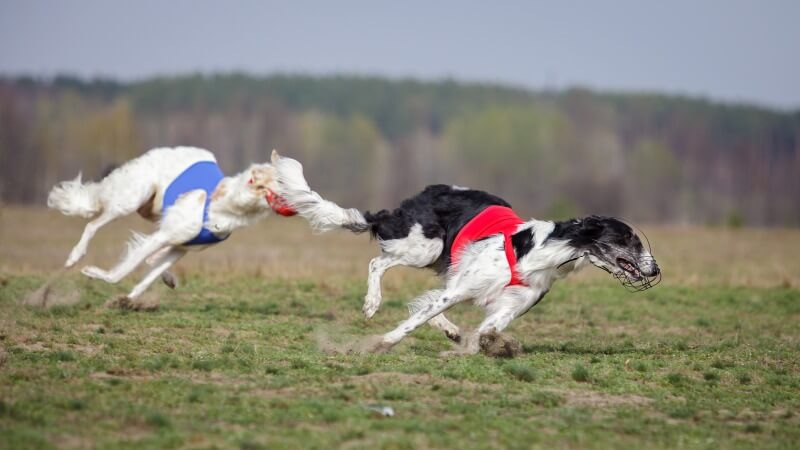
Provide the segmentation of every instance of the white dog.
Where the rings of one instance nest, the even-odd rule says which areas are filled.
[[[94,266],[83,267],[82,274],[115,284],[146,260],[151,269],[128,295],[126,300],[129,305],[148,288],[154,280],[163,274],[165,283],[174,288],[174,278],[166,271],[189,250],[200,250],[226,239],[234,230],[254,223],[268,216],[272,209],[282,215],[293,215],[273,192],[276,187],[275,170],[271,164],[255,164],[236,176],[224,177],[212,153],[203,149],[191,147],[153,149],[117,168],[99,182],[82,183],[80,173],[76,179],[59,183],[49,193],[47,205],[64,214],[92,219],[86,226],[80,240],[72,250],[65,264],[67,268],[74,266],[86,253],[89,241],[101,227],[118,218],[137,212],[147,220],[158,222],[158,229],[148,236],[134,235],[122,260],[108,271]]]

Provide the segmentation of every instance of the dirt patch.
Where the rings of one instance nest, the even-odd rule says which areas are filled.
[[[103,345],[90,345],[86,344],[82,345],[72,344],[56,344],[55,347],[60,350],[72,350],[88,355],[95,355],[99,353],[103,350]]]
[[[229,387],[239,387],[248,385],[249,381],[226,376],[221,373],[215,372],[211,372],[204,374],[193,373],[187,377],[194,383],[212,384]],[[186,375],[175,375],[182,378]]]
[[[285,387],[287,388],[267,389],[266,388],[252,389],[247,391],[247,396],[256,396],[265,399],[296,398],[301,393],[297,388],[291,387]],[[311,391],[304,391],[302,392],[302,396],[307,396]]]
[[[514,338],[507,334],[492,331],[491,333],[481,335],[479,341],[479,345],[481,352],[490,357],[503,358],[512,358],[522,353],[522,345]]]
[[[373,373],[349,377],[347,381],[359,383],[369,383],[384,384],[388,382],[392,382],[402,384],[433,384],[433,376],[426,374],[410,374],[395,372],[377,372]]]
[[[91,449],[97,447],[94,441],[85,437],[73,435],[65,435],[63,434],[54,436],[49,439],[51,443],[59,448],[84,449]]]
[[[125,310],[142,311],[157,311],[160,307],[160,296],[155,292],[145,292],[141,297],[135,299],[131,299],[125,295],[119,296],[106,301],[105,306],[109,308],[117,308]]]
[[[116,368],[118,369],[113,368],[103,372],[94,372],[89,375],[89,379],[100,380],[106,380],[118,378],[123,378],[131,380],[139,380],[146,381],[158,379],[156,376],[137,371]]]
[[[39,352],[50,351],[52,348],[46,346],[40,342],[34,342],[30,343],[26,342],[17,342],[15,346],[28,352]]]
[[[23,304],[29,306],[46,308],[56,306],[67,306],[77,304],[80,300],[80,291],[72,281],[63,279],[66,269],[61,269],[55,273],[40,287],[31,293],[23,299]]]
[[[382,335],[362,336],[355,336],[344,333],[336,333],[327,328],[319,328],[315,331],[314,336],[318,349],[324,353],[332,355],[380,353],[390,349],[381,346]]]
[[[434,377],[428,374],[411,374],[395,372],[375,372],[364,375],[351,376],[346,379],[346,383],[359,384],[365,384],[386,385],[390,383],[409,385],[424,385],[457,386],[462,388],[477,389],[499,389],[503,386],[495,384],[479,383],[466,380],[460,380]]]
[[[552,392],[562,395],[567,406],[586,406],[595,408],[628,406],[643,406],[652,403],[651,399],[642,396],[631,394],[616,395],[603,393],[595,391],[575,390],[552,390]]]

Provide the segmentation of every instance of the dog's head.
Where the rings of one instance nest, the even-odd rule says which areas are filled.
[[[276,172],[274,168],[271,164],[266,163],[262,164],[252,164],[249,169],[249,173],[248,188],[255,194],[263,198],[267,192],[277,187],[276,178]]]
[[[283,197],[278,194],[278,178],[275,163],[282,158],[276,150],[272,150],[271,159],[272,164],[267,163],[261,164],[255,164],[250,167],[250,177],[248,183],[248,187],[256,197],[260,199],[263,207],[268,207],[278,214],[285,216],[292,216],[296,214],[296,211],[288,205]]]
[[[645,290],[657,284],[660,280],[661,271],[650,251],[649,246],[646,248],[631,226],[616,218],[596,216],[591,216],[583,219],[571,222],[570,226],[565,228],[565,236],[576,249],[596,266],[612,274],[629,290],[638,291]]]

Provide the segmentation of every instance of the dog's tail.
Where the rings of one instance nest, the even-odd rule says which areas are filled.
[[[92,182],[86,183],[82,183],[82,174],[79,173],[75,179],[61,182],[54,187],[48,195],[47,204],[49,208],[56,209],[63,214],[70,216],[80,216],[86,218],[92,218],[98,215],[102,210],[102,206],[98,196],[99,184]]]
[[[314,230],[322,232],[338,228],[344,228],[359,234],[368,230],[370,226],[362,213],[356,209],[345,209],[330,201],[324,199],[317,193],[312,191],[304,177],[302,165],[296,160],[286,157],[282,157],[273,151],[272,164],[276,168],[279,194],[292,209],[296,210],[298,214],[307,219]]]

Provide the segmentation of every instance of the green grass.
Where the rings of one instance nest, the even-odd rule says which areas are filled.
[[[385,303],[375,318],[367,322],[360,315],[363,280],[329,282],[273,280],[246,276],[211,282],[192,277],[173,293],[156,286],[161,295],[161,309],[155,312],[127,312],[103,307],[104,301],[131,286],[108,286],[75,277],[69,280],[81,293],[80,303],[43,310],[21,306],[18,301],[42,283],[41,277],[6,277],[0,290],[0,448],[96,447],[100,448],[211,447],[248,449],[271,448],[678,448],[795,448],[800,440],[800,291],[788,288],[689,287],[665,284],[642,294],[631,295],[609,282],[560,282],[545,300],[507,330],[523,343],[524,354],[512,360],[475,356],[443,359],[437,355],[451,346],[446,338],[431,328],[421,328],[388,355],[326,354],[319,350],[318,335],[361,337],[385,332],[405,316],[405,301],[424,288],[417,285],[387,289]],[[475,325],[481,311],[465,305],[451,315],[455,323]],[[383,418],[367,405],[391,405],[396,416]]]

